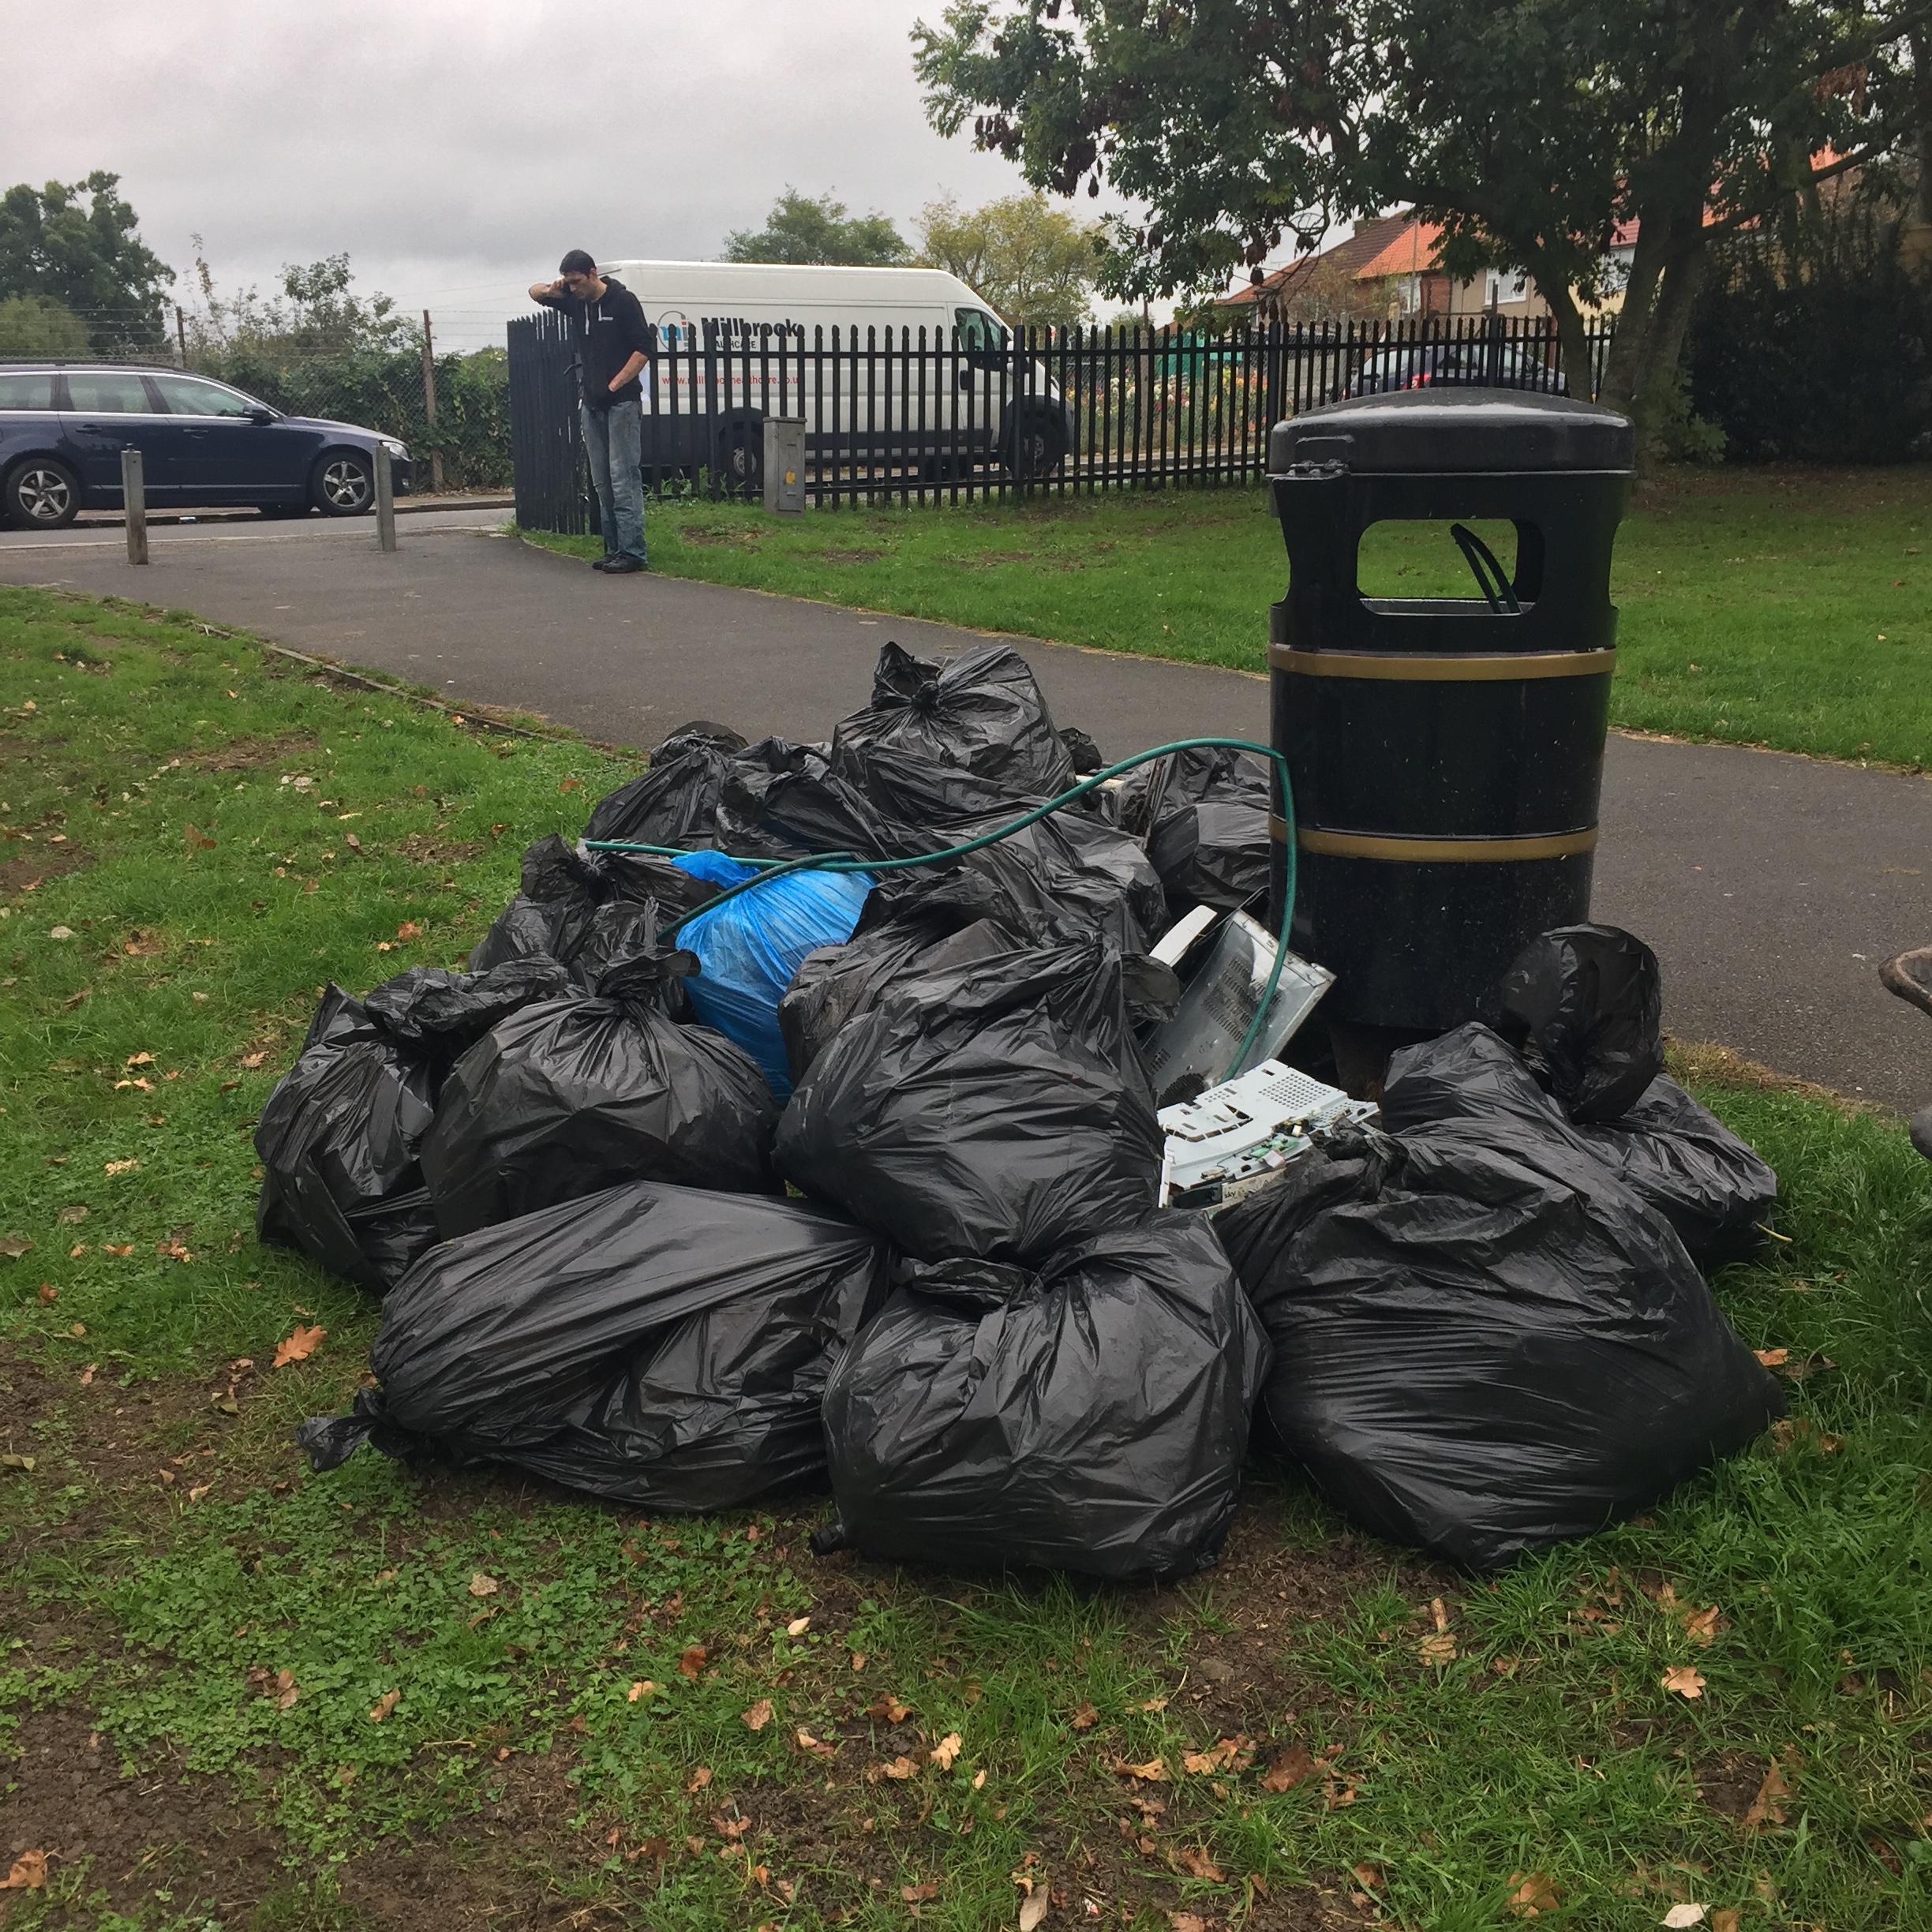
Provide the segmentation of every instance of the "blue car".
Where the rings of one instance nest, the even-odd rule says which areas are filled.
[[[389,452],[395,493],[409,490],[411,465],[404,444],[366,428],[284,414],[223,384],[185,371],[129,365],[11,363],[0,367],[0,520],[38,530],[63,527],[82,509],[122,508],[122,451],[130,446],[141,451],[144,496],[148,507],[254,506],[275,516],[363,515],[374,507],[374,460],[379,447]]]

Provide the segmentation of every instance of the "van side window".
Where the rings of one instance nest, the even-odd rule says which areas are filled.
[[[981,309],[962,306],[955,310],[956,326],[959,334],[960,348],[975,350],[1005,348],[1007,334],[1003,326]]]

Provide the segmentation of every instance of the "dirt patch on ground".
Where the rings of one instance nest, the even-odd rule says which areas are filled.
[[[820,552],[820,560],[828,564],[857,565],[870,564],[882,560],[886,554],[883,551],[874,549],[836,549]]]
[[[10,897],[28,891],[46,881],[84,870],[95,863],[95,855],[69,843],[55,846],[36,844],[34,849],[25,856],[0,860],[0,896]]]
[[[181,754],[182,762],[200,771],[215,773],[253,769],[273,764],[296,754],[316,750],[320,741],[310,732],[289,732],[271,739],[250,736],[235,739],[215,749],[200,753]]]
[[[449,866],[474,859],[485,848],[478,844],[447,840],[421,833],[410,833],[394,848],[399,855],[423,866]]]

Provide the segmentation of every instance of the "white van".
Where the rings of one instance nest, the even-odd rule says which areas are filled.
[[[853,465],[938,479],[968,467],[1001,466],[1016,474],[1046,475],[1062,462],[1074,442],[1071,416],[1041,363],[1015,353],[1008,331],[981,297],[957,276],[938,269],[610,260],[598,267],[636,295],[646,319],[657,327],[662,352],[655,386],[646,391],[643,460],[647,475],[715,466],[729,481],[753,489],[762,485],[762,423],[767,414],[805,419],[808,459],[817,468]]]

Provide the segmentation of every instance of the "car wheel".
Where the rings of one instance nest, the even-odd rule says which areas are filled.
[[[373,477],[372,460],[358,451],[344,450],[329,453],[316,464],[310,492],[314,505],[326,516],[354,516],[368,512],[373,506]]]
[[[4,505],[6,518],[24,527],[43,530],[65,527],[73,522],[81,504],[79,479],[64,465],[50,458],[32,457],[19,464],[7,477]]]

